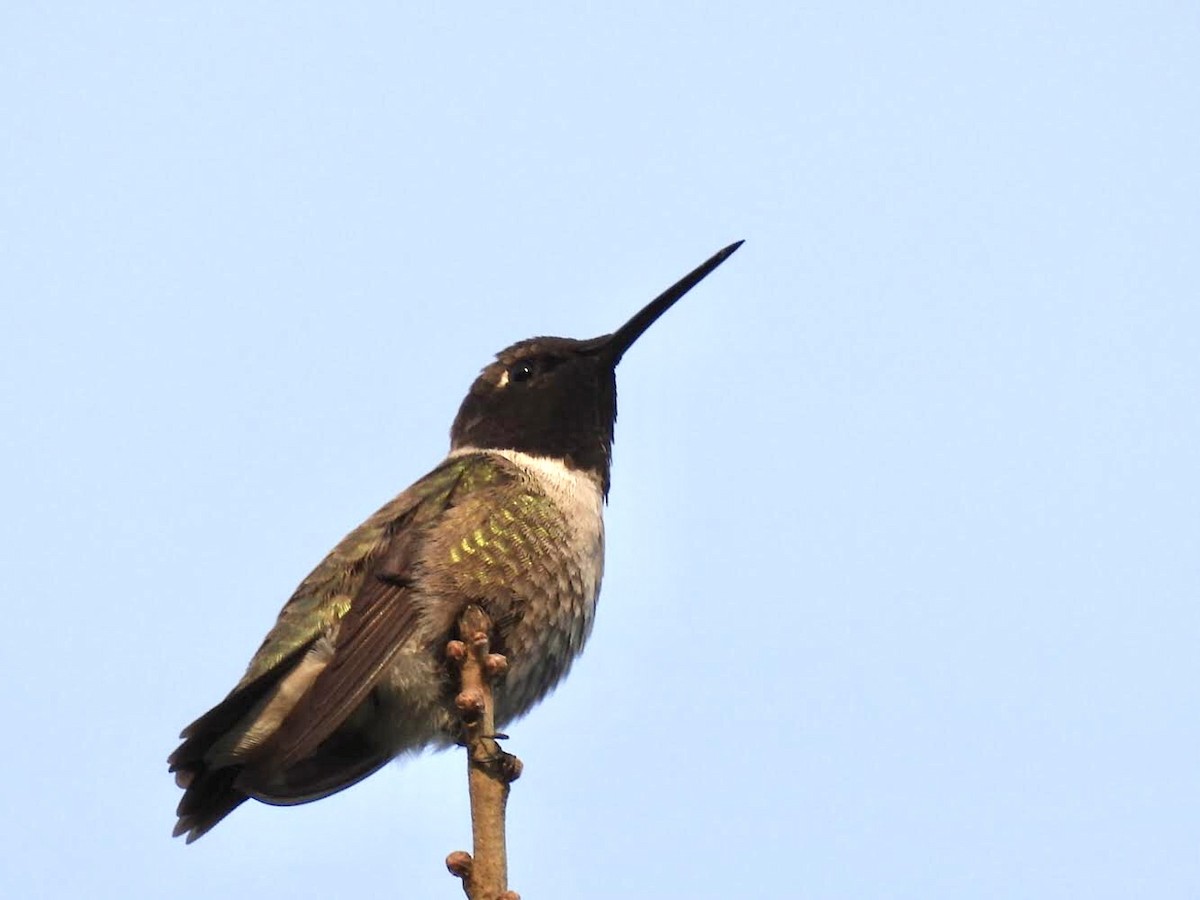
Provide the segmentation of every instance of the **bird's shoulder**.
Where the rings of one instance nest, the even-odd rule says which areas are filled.
[[[280,611],[276,623],[264,639],[239,685],[248,683],[324,633],[344,617],[367,584],[382,580],[400,589],[425,540],[454,507],[478,492],[500,489],[524,478],[519,466],[502,456],[481,451],[453,455],[383,506],[343,538],[304,579]]]

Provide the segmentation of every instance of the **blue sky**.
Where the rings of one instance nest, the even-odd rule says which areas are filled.
[[[718,247],[744,237],[744,248],[654,327],[622,363],[604,591],[590,648],[557,694],[509,732],[527,768],[510,805],[511,884],[530,897],[1189,898],[1200,895],[1200,664],[1200,261],[1200,11],[1189,3],[664,4],[138,4],[8,4],[0,14],[0,244],[0,489],[6,509],[0,539],[12,636],[0,658],[5,816],[0,817],[0,872],[9,897],[459,897],[441,861],[468,841],[463,761],[457,753],[409,760],[328,801],[288,810],[249,804],[192,847],[169,838],[178,793],[164,766],[179,729],[228,691],[294,585],[348,529],[440,460],[458,400],[494,351],[530,334],[603,334]]]

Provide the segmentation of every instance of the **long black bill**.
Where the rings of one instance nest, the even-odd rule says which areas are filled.
[[[661,315],[722,263],[742,245],[743,241],[739,240],[721,250],[666,290],[639,311],[617,331],[597,341],[597,350],[610,357],[614,367],[628,349]]]

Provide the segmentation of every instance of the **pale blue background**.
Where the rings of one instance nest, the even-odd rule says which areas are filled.
[[[1200,8],[1194,3],[627,4],[6,3],[0,13],[3,587],[0,887],[5,897],[461,897],[441,860],[468,841],[462,759],[455,753],[394,766],[335,799],[289,811],[248,804],[194,847],[168,838],[178,794],[163,764],[179,729],[229,689],[292,587],[345,531],[439,460],[459,397],[493,351],[529,334],[601,334],[722,245],[745,237],[746,247],[655,327],[623,364],[604,596],[591,647],[558,695],[510,731],[528,769],[511,802],[512,883],[527,897],[1194,898],[1200,895],[1200,462]]]

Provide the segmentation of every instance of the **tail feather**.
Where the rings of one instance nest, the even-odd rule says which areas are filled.
[[[279,664],[252,681],[235,689],[223,701],[185,728],[180,736],[184,740],[168,759],[169,771],[175,773],[177,783],[185,792],[177,808],[178,821],[173,832],[174,837],[187,833],[187,843],[191,843],[209,830],[249,797],[248,793],[236,786],[243,769],[241,764],[210,766],[209,756],[214,746],[250,714],[255,708],[300,661],[311,645],[304,645]]]
[[[187,833],[186,842],[190,844],[208,831],[249,797],[234,785],[241,771],[241,766],[232,766],[212,770],[204,769],[193,775],[176,810],[178,820],[172,834],[176,837]]]

